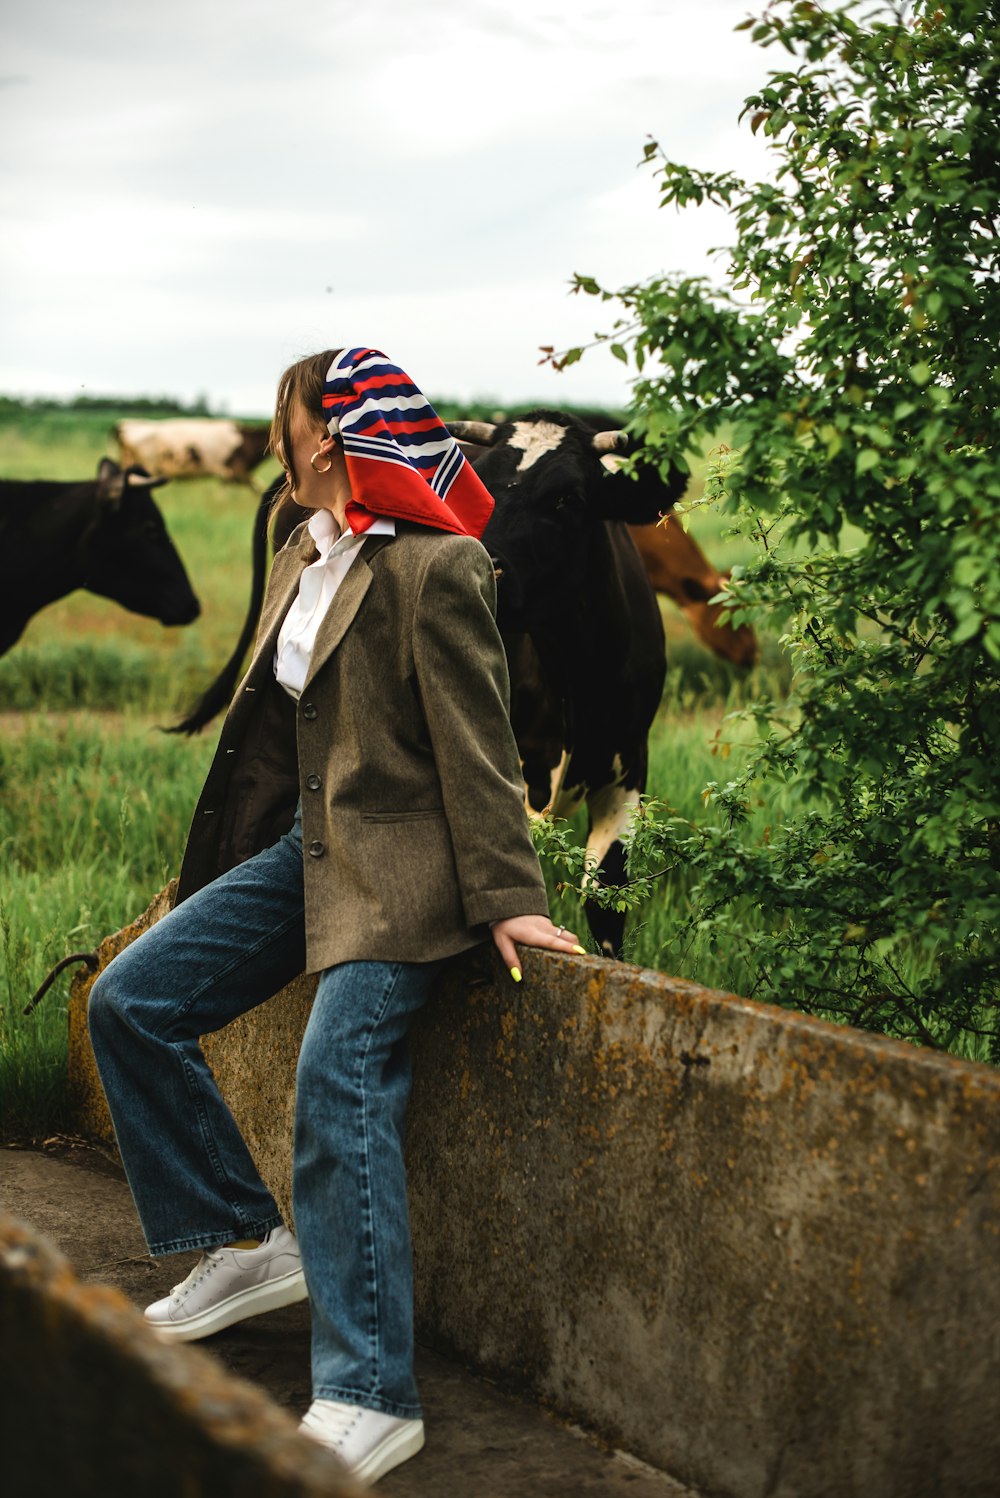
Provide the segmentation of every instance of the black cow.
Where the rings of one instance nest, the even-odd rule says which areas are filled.
[[[113,600],[134,612],[155,618],[165,625],[188,625],[201,610],[150,490],[164,482],[135,467],[124,470],[107,458],[101,460],[95,481],[75,482],[0,480],[0,655],[16,643],[34,613],[80,587]]]
[[[501,424],[450,422],[455,437],[472,444],[473,465],[496,502],[483,538],[498,573],[498,623],[507,653],[511,676],[511,717],[522,760],[528,810],[570,817],[585,802],[588,814],[587,859],[611,883],[624,876],[623,832],[647,780],[647,734],[661,699],[666,662],[659,608],[627,525],[652,523],[682,495],[686,479],[678,470],[666,484],[653,468],[640,469],[636,480],[601,461],[629,445],[625,432],[600,432],[566,412],[539,410]],[[625,917],[587,902],[587,916],[596,940],[608,956],[620,951]]]

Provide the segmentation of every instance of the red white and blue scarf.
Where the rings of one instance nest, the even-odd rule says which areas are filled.
[[[480,537],[493,509],[493,500],[446,428],[417,386],[381,352],[367,347],[344,350],[333,362],[324,381],[322,402],[330,433],[341,437],[353,495],[345,510],[348,522],[355,534],[368,530],[376,516],[388,516],[455,533]]]

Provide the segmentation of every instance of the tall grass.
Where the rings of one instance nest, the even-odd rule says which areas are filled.
[[[149,721],[129,714],[112,717],[87,712],[56,719],[44,715],[0,720],[0,864],[4,871],[0,897],[0,1133],[34,1134],[61,1126],[65,1089],[67,972],[28,1018],[22,1012],[28,999],[54,964],[71,952],[87,950],[138,915],[177,868],[184,837],[213,746],[212,738],[190,741],[158,734]]]

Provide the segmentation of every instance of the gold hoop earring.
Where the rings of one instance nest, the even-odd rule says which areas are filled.
[[[322,456],[322,449],[318,449],[310,458],[310,465],[317,474],[324,474],[330,471],[333,466],[332,459],[328,455],[328,460],[325,467],[318,467],[316,459]]]

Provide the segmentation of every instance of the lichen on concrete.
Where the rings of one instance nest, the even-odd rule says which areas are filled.
[[[299,1434],[294,1421],[254,1387],[234,1378],[201,1350],[159,1342],[136,1308],[115,1288],[81,1283],[65,1257],[26,1224],[0,1214],[0,1429],[4,1490],[21,1498],[49,1498],[56,1493],[88,1498],[117,1494],[142,1494],[144,1498],[171,1498],[246,1492],[257,1498],[350,1498],[359,1492],[332,1455]]]

